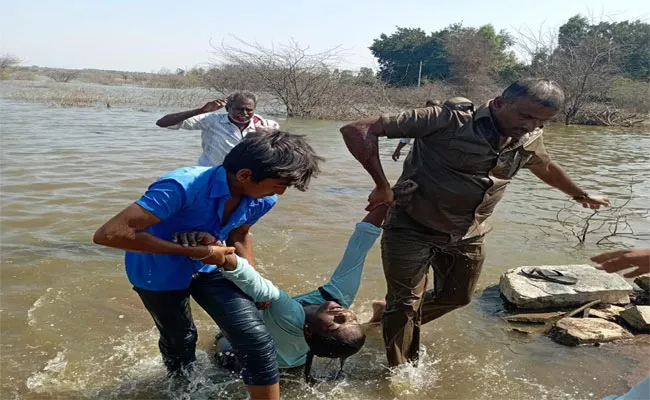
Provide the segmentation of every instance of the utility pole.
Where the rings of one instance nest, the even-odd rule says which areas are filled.
[[[421,80],[422,68],[423,63],[421,60],[419,65],[418,82],[418,86],[419,88],[421,84]]]

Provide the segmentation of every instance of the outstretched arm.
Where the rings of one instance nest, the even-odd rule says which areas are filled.
[[[560,190],[582,204],[586,208],[597,209],[603,206],[609,206],[609,201],[607,197],[601,196],[590,195],[576,185],[558,164],[551,160],[551,161],[545,164],[535,165],[529,168],[531,172],[544,182],[551,186]]]
[[[367,254],[375,243],[381,232],[380,227],[385,217],[388,207],[385,205],[381,205],[370,211],[362,221],[356,225],[355,230],[350,238],[342,259],[328,282],[322,287],[335,298],[342,302],[344,307],[350,307],[355,298],[359,288]]]
[[[175,126],[188,119],[205,113],[217,111],[225,106],[225,100],[219,99],[207,103],[202,107],[195,109],[172,114],[168,114],[156,121],[156,125],[163,128]]]

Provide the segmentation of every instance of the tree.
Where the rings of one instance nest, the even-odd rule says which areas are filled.
[[[460,24],[453,24],[429,35],[419,28],[408,28],[398,27],[396,32],[390,35],[382,34],[379,39],[375,39],[370,47],[380,66],[379,76],[385,82],[396,85],[412,85],[417,84],[420,66],[422,66],[421,77],[426,80],[445,80],[451,78],[457,81],[463,80],[464,85],[476,81],[479,76],[489,75],[491,79],[496,77],[501,70],[512,67],[516,64],[514,56],[508,49],[513,45],[513,39],[506,31],[496,32],[491,24],[477,28],[465,27]],[[466,76],[471,71],[472,77]]]
[[[57,82],[63,83],[67,83],[77,78],[80,72],[76,70],[53,70],[55,71],[50,71],[45,74],[52,79]]]
[[[513,38],[505,31],[497,33],[491,24],[485,25],[479,28],[463,27],[458,24],[448,28],[445,37],[445,47],[451,71],[450,76],[451,80],[460,87],[463,92],[471,98],[481,98],[492,97],[493,92],[496,88],[496,83],[501,77],[500,73],[507,68],[513,68],[517,63],[512,53],[507,51],[513,44]]]
[[[438,80],[445,79],[449,74],[449,66],[444,45],[444,31],[435,32],[428,36],[421,28],[411,28],[397,27],[397,31],[389,36],[382,33],[378,39],[374,39],[373,43],[369,48],[374,56],[378,59],[379,67],[379,76],[382,81],[395,85],[415,85],[418,81],[420,63],[422,63],[422,77],[431,80]]]
[[[254,90],[269,92],[282,103],[288,117],[309,117],[314,110],[322,105],[330,94],[338,80],[347,78],[345,74],[332,74],[341,55],[341,50],[339,46],[317,53],[310,52],[308,46],[303,46],[294,40],[278,46],[266,47],[256,43],[252,44],[236,38],[239,47],[223,44],[219,47],[215,47],[215,52],[222,63],[215,66],[208,79],[213,88],[221,91],[239,89],[254,86]]]
[[[357,79],[359,83],[367,85],[372,85],[377,83],[377,77],[375,73],[372,68],[365,67],[361,67],[358,74]]]
[[[601,22],[596,26],[592,28],[598,31],[600,35],[610,39],[620,49],[622,60],[622,66],[623,72],[627,77],[637,80],[650,80],[650,24],[642,22],[638,21],[625,21],[613,23],[609,22]]]
[[[0,56],[0,72],[3,72],[8,70],[20,64],[21,60],[17,57],[11,54],[6,54]]]

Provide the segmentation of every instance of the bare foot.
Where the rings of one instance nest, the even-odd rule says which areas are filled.
[[[368,322],[369,323],[380,323],[383,316],[385,310],[386,304],[385,300],[374,300],[372,303],[373,314],[371,318]]]

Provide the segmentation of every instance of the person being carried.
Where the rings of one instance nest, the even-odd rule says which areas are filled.
[[[254,264],[252,242],[249,229],[276,204],[277,197],[293,186],[302,191],[306,190],[311,178],[318,175],[320,159],[302,136],[279,131],[274,133],[249,135],[226,156],[222,166],[182,168],[167,174],[151,185],[141,198],[127,207],[97,230],[93,239],[94,243],[124,250],[127,276],[160,332],[159,346],[163,361],[170,375],[182,376],[196,359],[197,332],[190,309],[190,296],[206,311],[231,341],[244,366],[243,378],[252,399],[279,399],[279,376],[273,340],[251,299],[231,282],[223,277],[217,266],[224,264],[226,255],[235,252],[250,264]],[[175,232],[207,232],[210,236],[194,236],[192,246],[183,245],[184,237]],[[226,248],[216,244],[215,237],[231,246]]]
[[[262,317],[275,342],[279,368],[284,369],[304,366],[305,379],[309,382],[315,382],[311,375],[311,367],[314,356],[341,359],[341,371],[345,359],[358,352],[365,342],[365,333],[355,314],[349,308],[357,295],[367,254],[373,246],[381,231],[380,227],[384,219],[388,206],[382,205],[370,211],[361,222],[357,223],[354,231],[349,240],[342,259],[328,282],[316,290],[292,297],[259,274],[245,259],[234,254],[226,255],[226,260],[223,266],[223,276],[235,284],[255,301],[261,303],[270,302],[270,307],[262,311]],[[395,186],[395,197],[399,203],[407,203],[416,186],[411,181]],[[219,339],[220,353],[228,353],[229,345],[227,340]],[[236,369],[236,365],[229,366]]]
[[[251,92],[244,91],[233,93],[225,99],[218,99],[207,103],[202,107],[187,111],[166,115],[157,121],[156,126],[172,129],[201,130],[202,146],[203,152],[197,161],[199,166],[210,166],[221,165],[226,155],[231,150],[248,134],[257,130],[267,131],[280,129],[279,124],[275,121],[263,118],[255,113],[258,98]],[[225,106],[227,114],[215,113]]]
[[[425,104],[425,108],[434,107],[436,106],[441,107],[446,107],[452,110],[473,110],[473,103],[469,99],[462,97],[455,97],[448,99],[443,103],[437,100],[428,100]],[[400,138],[397,146],[392,155],[393,161],[397,162],[401,155],[401,150],[406,146],[410,144],[412,138]]]

